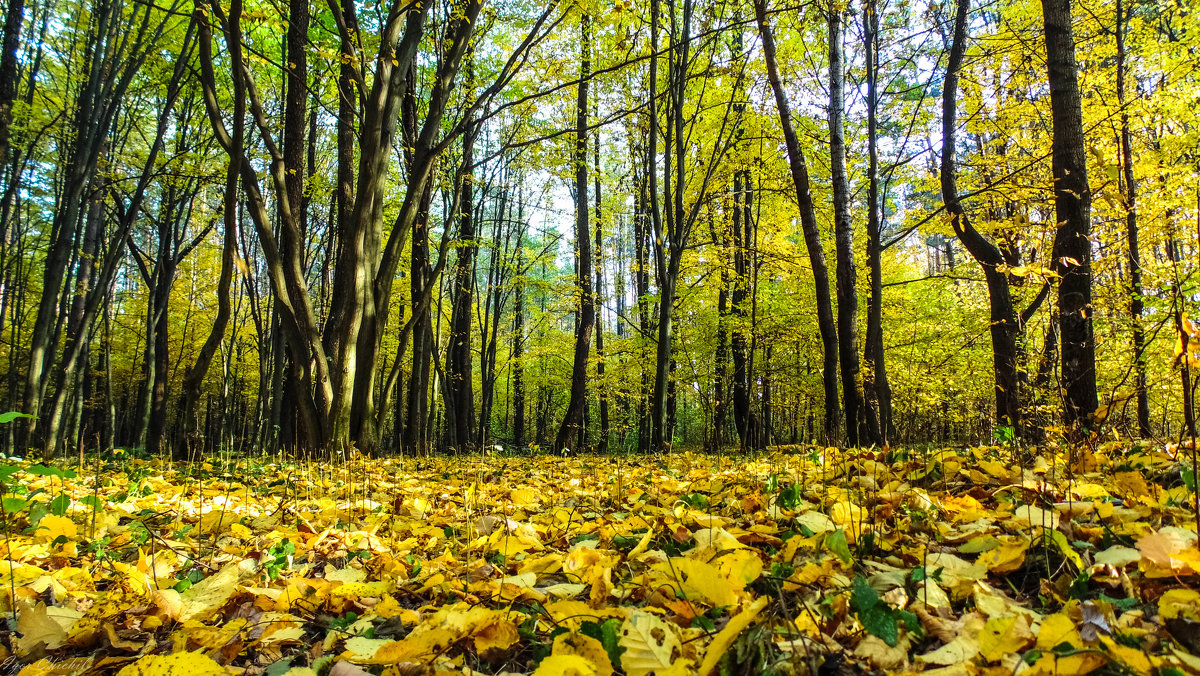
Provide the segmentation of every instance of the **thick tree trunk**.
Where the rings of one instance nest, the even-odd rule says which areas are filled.
[[[587,172],[588,86],[591,64],[591,37],[590,16],[582,14],[580,20],[581,52],[581,74],[578,89],[576,117],[575,176],[575,199],[576,217],[575,240],[577,252],[576,277],[579,300],[569,404],[555,440],[554,450],[575,451],[580,429],[585,425],[584,410],[587,385],[587,364],[595,321],[595,305],[592,286],[593,265],[591,247],[591,234],[588,224],[589,213]]]
[[[1057,228],[1053,247],[1054,269],[1060,276],[1058,292],[1058,310],[1060,326],[1062,386],[1065,392],[1064,418],[1067,424],[1089,427],[1098,404],[1095,365],[1095,343],[1092,320],[1091,215],[1091,195],[1088,180],[1080,93],[1071,20],[1070,0],[1043,0],[1044,21],[1053,128],[1052,160]]]
[[[463,138],[463,167],[468,169],[461,182],[459,204],[459,244],[453,276],[453,294],[446,363],[447,446],[461,452],[469,452],[475,443],[473,427],[475,417],[472,360],[471,322],[474,300],[475,257],[477,249],[474,207],[474,172],[469,168],[473,163],[474,131],[468,131]]]
[[[824,402],[825,406],[824,428],[827,438],[835,432],[840,412],[837,388],[838,374],[838,338],[829,291],[829,277],[820,233],[816,222],[807,163],[793,122],[790,108],[779,72],[773,35],[766,21],[765,0],[755,0],[755,11],[769,80],[777,106],[788,154],[789,169],[796,191],[805,243],[814,276],[818,325],[824,354],[823,365]]]

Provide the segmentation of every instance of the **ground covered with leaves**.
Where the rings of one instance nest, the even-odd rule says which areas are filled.
[[[931,449],[881,452],[789,447],[751,456],[681,454],[622,458],[492,457],[284,462],[238,460],[177,467],[119,456],[67,468],[16,462],[2,466],[5,543],[0,548],[0,607],[9,622],[0,652],[5,673],[45,674],[345,676],[450,673],[571,674],[844,674],[864,672],[958,674],[1200,673],[1200,568],[1190,450],[1112,444],[1098,447]]]

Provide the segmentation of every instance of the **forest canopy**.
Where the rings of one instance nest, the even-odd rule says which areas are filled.
[[[529,447],[559,451],[978,442],[1088,435],[1110,438],[1194,436],[1192,401],[1200,206],[1195,115],[1200,89],[1192,41],[1197,15],[1183,4],[1145,0],[771,2],[398,0],[381,4],[233,1],[7,0],[0,68],[0,320],[3,409],[28,415],[3,428],[8,453],[138,448],[179,459],[223,450],[413,452]]]

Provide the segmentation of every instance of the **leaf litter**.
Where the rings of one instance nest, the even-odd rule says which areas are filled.
[[[787,446],[748,456],[542,457],[353,458],[336,465],[255,460],[183,466],[124,458],[70,470],[23,463],[3,466],[5,537],[0,552],[0,610],[9,621],[0,656],[11,673],[44,674],[342,676],[465,673],[556,675],[918,673],[954,675],[1129,673],[1200,674],[1200,564],[1188,449],[1112,444],[1097,447],[1020,452],[1000,447],[867,451]]]

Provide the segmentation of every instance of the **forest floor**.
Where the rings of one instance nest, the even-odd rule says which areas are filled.
[[[582,674],[845,674],[865,672],[955,674],[1200,674],[1200,569],[1190,450],[1112,443],[1093,448],[966,448],[878,451],[786,447],[750,456],[689,454],[630,457],[460,457],[343,461],[337,464],[217,459],[180,468],[119,455],[68,469],[20,462],[2,466],[5,542],[0,549],[0,609],[10,622],[0,647],[4,673],[45,674],[345,676],[443,673]]]

